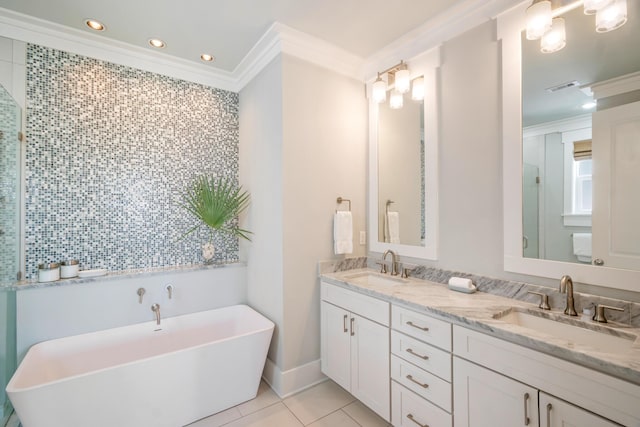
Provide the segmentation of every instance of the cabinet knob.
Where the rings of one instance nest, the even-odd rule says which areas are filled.
[[[604,261],[601,259],[597,258],[593,260],[593,264],[597,266],[601,266],[604,265]]]

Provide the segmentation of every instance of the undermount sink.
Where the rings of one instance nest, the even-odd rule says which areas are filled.
[[[595,350],[610,353],[616,353],[628,351],[632,348],[636,337],[632,334],[590,323],[583,322],[576,319],[563,319],[560,314],[547,313],[513,308],[509,311],[493,315],[494,319],[502,321],[561,339],[567,341],[570,345],[582,345],[587,346]],[[583,323],[581,325],[575,323]]]
[[[353,274],[344,276],[346,280],[366,285],[377,285],[390,286],[403,284],[408,283],[408,280],[392,276],[386,275],[380,273],[366,272],[361,272]]]

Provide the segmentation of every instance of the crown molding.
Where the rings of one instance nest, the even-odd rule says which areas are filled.
[[[442,13],[427,21],[422,25],[397,39],[366,59],[361,70],[360,79],[366,81],[375,76],[378,70],[385,69],[398,62],[402,59],[409,60],[424,52],[432,49],[476,26],[496,17],[500,13],[522,2],[522,0],[466,0],[447,9]]]
[[[226,90],[234,91],[237,85],[234,76],[230,73],[219,70],[213,70],[209,67],[159,52],[151,52],[145,48],[113,40],[84,31],[68,27],[6,9],[0,7],[0,36],[12,39],[45,46],[89,57],[189,81]]]
[[[159,52],[151,52],[146,48],[109,39],[101,36],[12,11],[0,7],[0,36],[53,48],[169,76],[226,90],[238,92],[278,55],[283,53],[291,55],[346,76],[362,81],[368,81],[378,70],[387,68],[402,59],[416,58],[440,45],[444,42],[494,17],[523,0],[466,0],[453,6],[414,30],[404,35],[366,59],[353,54],[335,45],[277,22],[273,23],[232,72],[222,70]]]

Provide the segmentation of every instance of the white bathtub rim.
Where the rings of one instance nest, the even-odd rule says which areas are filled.
[[[17,388],[13,386],[13,379],[18,377],[26,365],[21,362],[4,390],[8,393],[19,393],[36,390],[58,384],[58,383],[80,378],[112,369],[115,367],[120,367],[127,366],[168,356],[186,351],[200,348],[214,344],[221,343],[247,336],[257,334],[264,333],[270,330],[272,334],[276,324],[251,307],[245,304],[237,304],[237,305],[202,311],[165,318],[167,319],[178,318],[205,312],[218,310],[230,307],[244,306],[252,310],[266,320],[272,326],[258,329],[254,329],[245,333],[231,336],[218,340],[190,346],[175,350],[161,353],[153,356],[145,357],[122,363],[68,376],[43,383],[21,388]],[[114,329],[126,328],[132,326],[141,326],[146,324],[153,325],[156,321],[148,321],[124,326],[97,331],[63,337],[56,339],[63,339],[73,337],[79,337],[90,334],[97,333]],[[48,340],[33,345],[29,350],[47,342],[53,340]]]

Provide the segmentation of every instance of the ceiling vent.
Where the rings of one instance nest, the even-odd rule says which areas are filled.
[[[580,86],[579,82],[574,80],[569,82],[564,83],[551,87],[547,88],[546,91],[551,92],[555,92],[569,88],[573,87]]]

